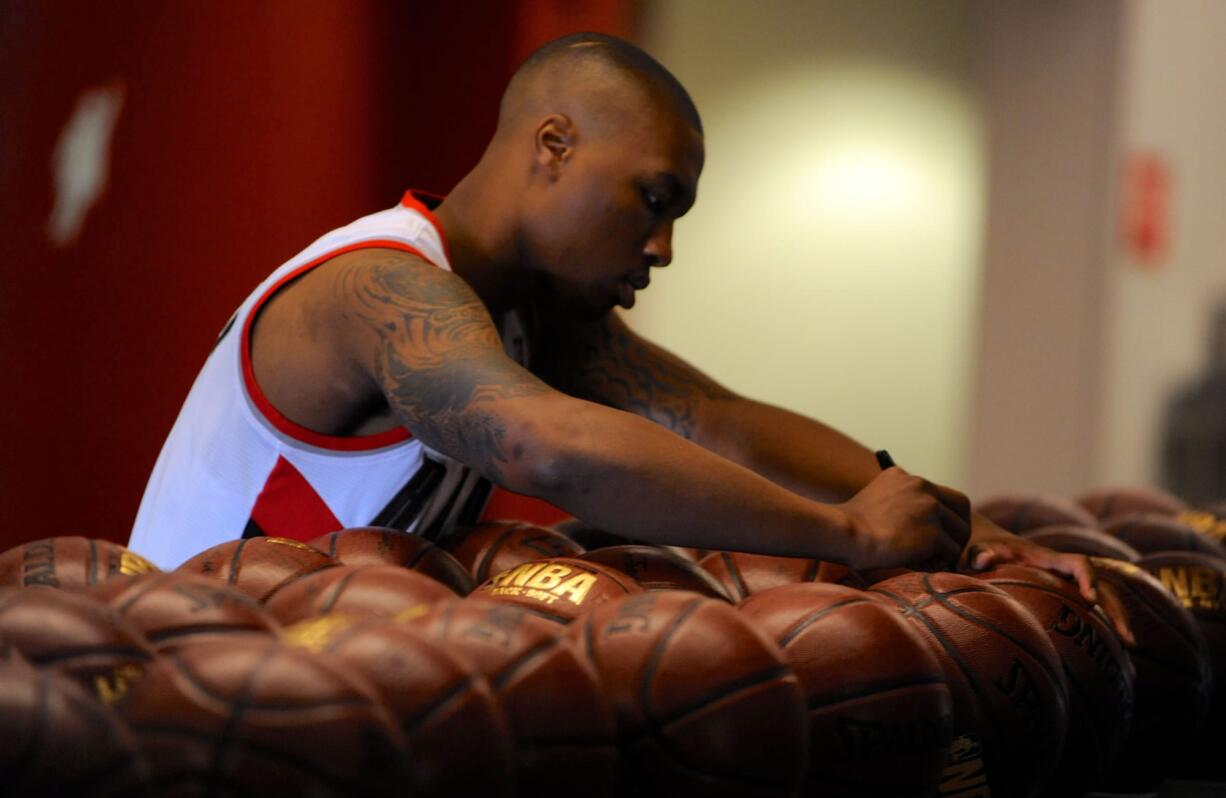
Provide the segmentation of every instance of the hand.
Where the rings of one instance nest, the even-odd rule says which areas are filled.
[[[1088,601],[1099,605],[1110,620],[1117,635],[1127,648],[1135,648],[1136,641],[1128,625],[1126,614],[1118,596],[1109,584],[1098,585],[1094,568],[1089,558],[1084,555],[1058,552],[1013,535],[1009,535],[975,542],[968,551],[966,561],[970,571],[983,571],[1000,564],[1011,563],[1030,566],[1076,580],[1082,596]]]
[[[838,506],[845,515],[853,549],[847,564],[854,568],[923,567],[927,569],[949,569],[955,566],[970,535],[970,504],[966,496],[954,490],[923,480],[894,466],[886,469],[848,501]]]

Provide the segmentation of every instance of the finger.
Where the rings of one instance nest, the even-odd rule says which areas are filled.
[[[943,559],[947,564],[947,568],[955,568],[962,557],[965,544],[969,537],[969,525],[965,520],[943,504],[936,505],[938,520],[944,533],[939,536],[937,544],[937,556]]]
[[[1033,543],[1033,547],[1026,557],[1027,564],[1064,575],[1076,581],[1081,595],[1089,602],[1094,603],[1098,601],[1097,581],[1094,569],[1088,558],[1083,555],[1058,553]]]
[[[931,483],[932,494],[969,524],[971,515],[971,504],[969,498],[960,491],[935,483]]]
[[[1137,643],[1129,624],[1126,611],[1114,587],[1109,583],[1105,583],[1099,588],[1100,606],[1111,622],[1116,634],[1124,645],[1131,649],[1136,647]]]
[[[985,571],[997,564],[1000,559],[1000,555],[998,551],[992,547],[981,544],[973,544],[968,551],[966,559],[968,567],[972,570],[977,571]]]

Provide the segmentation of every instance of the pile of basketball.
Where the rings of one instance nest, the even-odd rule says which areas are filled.
[[[1154,492],[1124,491],[1086,496],[1080,505],[1046,497],[1002,497],[979,507],[995,521],[1054,548],[1095,555],[1101,583],[1123,606],[1137,645],[1123,647],[1102,612],[1061,577],[1008,565],[976,574],[904,572],[868,574],[813,560],[640,545],[569,522],[556,529],[493,521],[465,531],[443,549],[412,535],[380,528],[350,529],[306,542],[277,538],[239,539],[202,552],[172,572],[162,572],[116,543],[64,536],[28,543],[0,555],[0,765],[6,795],[265,795],[512,795],[578,789],[585,795],[824,796],[1076,796],[1098,788],[1141,792],[1169,776],[1222,778],[1222,733],[1205,719],[1220,710],[1213,680],[1226,684],[1226,639],[1221,591],[1226,564],[1218,517]]]

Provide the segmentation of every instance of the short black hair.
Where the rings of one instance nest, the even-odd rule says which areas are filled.
[[[702,134],[702,122],[697,109],[686,89],[672,73],[644,50],[620,38],[595,32],[577,32],[549,41],[533,52],[518,68],[512,80],[547,66],[554,67],[561,63],[594,60],[622,74],[630,76],[653,93],[666,99],[698,133]]]

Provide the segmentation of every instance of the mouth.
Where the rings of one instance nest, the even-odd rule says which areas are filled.
[[[631,309],[635,303],[635,288],[627,281],[623,281],[618,284],[618,304],[625,309]]]
[[[633,273],[627,276],[626,281],[637,290],[641,290],[647,288],[650,282],[650,276],[646,271]]]

